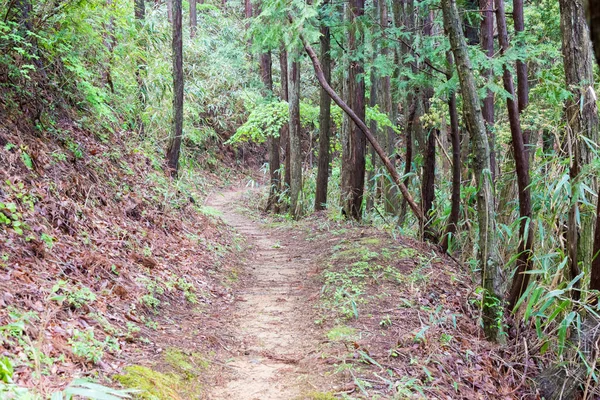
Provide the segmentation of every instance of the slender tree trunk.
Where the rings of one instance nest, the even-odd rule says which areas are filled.
[[[454,235],[457,231],[460,212],[461,178],[461,158],[460,137],[456,93],[452,92],[449,98],[448,103],[450,118],[450,133],[452,145],[452,185],[451,210],[445,234],[442,239],[441,246],[446,253],[448,250],[450,237]],[[453,59],[452,54],[449,50],[447,56],[449,71],[446,77],[451,80],[453,68]]]
[[[422,193],[422,209],[425,214],[425,222],[423,228],[424,236],[425,240],[434,241],[437,236],[433,231],[431,225],[434,209],[433,204],[435,197],[435,176],[436,154],[436,136],[438,133],[437,129],[432,129],[428,132],[424,159],[421,193]]]
[[[272,206],[275,212],[279,212],[279,203],[280,183],[281,179],[280,174],[280,137],[271,137],[269,140],[269,157],[270,179],[270,192],[266,208],[267,212]],[[260,71],[261,77],[264,87],[263,97],[270,98],[273,94],[272,63],[271,51],[260,54]]]
[[[283,138],[285,145],[285,166],[284,187],[284,191],[289,189],[291,185],[290,147],[289,124],[285,124],[282,128],[282,133],[281,137]],[[281,82],[281,96],[284,101],[288,102],[288,67],[287,52],[283,44],[280,49],[280,60]]]
[[[433,231],[431,226],[433,215],[433,205],[435,197],[435,181],[436,149],[436,136],[438,133],[437,129],[429,129],[426,135],[423,152],[423,167],[421,181],[422,185],[421,190],[422,209],[425,214],[425,222],[423,227],[424,239],[432,241],[438,236]],[[426,87],[423,91],[423,114],[429,113],[431,100],[433,96],[433,87]],[[428,12],[424,20],[424,25],[423,32],[424,36],[431,36],[433,32],[433,16],[432,12]]]
[[[108,58],[106,62],[106,65],[103,70],[103,83],[109,87],[110,91],[114,94],[115,90],[114,85],[112,78],[112,62],[114,57],[114,53],[113,51],[116,43],[116,39],[114,33],[114,21],[113,10],[114,6],[112,0],[106,0],[106,7],[110,16],[109,17],[108,21],[104,26],[105,33],[103,35],[103,43],[108,53]]]
[[[490,63],[494,56],[494,0],[479,0],[480,7],[482,11],[481,30],[481,45],[482,49],[490,61]],[[486,97],[483,101],[482,112],[486,125],[486,129],[489,140],[490,150],[490,162],[494,182],[499,171],[497,165],[495,147],[495,134],[493,128],[495,122],[494,113],[494,95],[492,91],[488,89]],[[483,72],[484,80],[489,81],[493,79],[493,73],[490,67]]]
[[[525,273],[531,269],[532,261],[533,233],[531,199],[529,185],[530,181],[529,168],[529,161],[522,133],[518,106],[515,100],[515,93],[512,75],[507,65],[503,65],[503,80],[504,88],[510,95],[507,99],[507,108],[509,119],[517,177],[520,220],[520,228],[519,232],[520,240],[518,248],[517,267],[512,283],[508,299],[509,307],[512,309],[528,285],[530,275]],[[498,36],[501,53],[505,54],[508,50],[509,46],[504,5],[504,0],[495,0],[498,31]]]
[[[246,19],[250,19],[252,16],[252,4],[251,0],[245,0],[244,4],[245,6],[245,17]],[[249,24],[249,23],[250,22],[246,23]]]
[[[136,123],[142,136],[144,135],[145,128],[143,122],[142,115],[146,108],[146,102],[147,92],[144,80],[146,72],[146,61],[144,57],[146,54],[145,42],[141,39],[145,36],[142,31],[144,25],[145,15],[145,5],[144,0],[135,0],[134,7],[134,15],[138,32],[138,44],[140,48],[140,53],[144,55],[137,58],[137,67],[135,72],[136,80],[138,87],[138,97],[140,104],[140,110],[136,117]]]
[[[479,264],[482,270],[482,285],[484,289],[484,295],[482,301],[484,329],[488,340],[499,340],[498,318],[501,313],[501,286],[496,237],[494,203],[494,186],[491,174],[489,144],[486,133],[485,125],[481,112],[479,98],[465,39],[462,30],[460,17],[456,5],[456,0],[441,0],[444,19],[444,25],[449,37],[453,54],[456,62],[463,99],[463,112],[466,124],[471,134],[473,145],[473,166],[477,182],[477,195],[479,234]]]
[[[366,172],[366,190],[367,194],[366,205],[366,210],[369,211],[373,210],[374,205],[375,206],[378,188],[378,183],[374,178],[377,173],[376,153],[373,147],[369,145],[371,161],[371,169]],[[371,85],[369,97],[369,107],[376,107],[378,100],[378,87],[380,82],[375,72],[375,68],[371,67],[370,77]],[[378,132],[377,127],[377,122],[374,120],[370,120],[369,129],[377,135]]]
[[[168,21],[169,23],[173,23],[173,9],[174,3],[173,5],[173,0],[167,0],[167,13]],[[138,0],[141,1],[143,0]]]
[[[404,174],[406,177],[404,181],[404,185],[409,186],[410,182],[408,175],[412,171],[415,143],[419,141],[418,137],[419,135],[415,128],[420,124],[416,121],[419,111],[418,102],[421,96],[419,88],[411,92],[406,95],[404,107],[406,124],[405,141],[406,141]],[[408,45],[403,43],[401,46],[401,51],[405,57],[411,53],[411,47],[414,41],[413,39],[416,28],[414,5],[414,0],[405,0],[404,7],[404,29],[412,34],[408,40]],[[407,211],[407,206],[406,199],[402,200],[400,208],[398,225],[402,226],[405,220]],[[410,68],[413,74],[418,73],[415,62],[409,62],[408,65],[404,65],[405,68]]]
[[[385,73],[380,80],[380,89],[381,93],[379,97],[380,110],[387,115],[391,122],[395,122],[395,114],[393,111],[393,105],[391,89],[391,76]],[[397,191],[395,186],[388,179],[384,179],[384,189],[385,211],[391,213],[395,213],[397,208]],[[392,127],[385,127],[383,132],[386,144],[387,153],[391,162],[395,165],[395,152],[396,133]],[[389,25],[389,13],[387,0],[380,0],[379,5],[380,11],[379,15],[381,28],[386,29]],[[384,41],[381,46],[380,53],[384,59],[389,59],[390,55],[390,49]]]
[[[294,61],[291,61],[288,72],[289,76],[288,80],[289,90],[289,108],[290,120],[289,125],[290,147],[290,152],[288,156],[290,157],[291,178],[290,187],[290,205],[292,215],[296,218],[300,215],[299,203],[299,199],[302,187],[302,165],[300,135],[300,63],[296,60],[294,55]]]
[[[370,79],[369,106],[373,108],[377,106],[380,102],[381,88],[381,78],[375,66],[375,60],[378,55],[379,47],[379,41],[375,40],[376,31],[381,30],[380,26],[373,24],[370,33],[370,37],[365,40],[372,40],[372,44],[369,59],[371,60]],[[368,146],[367,150],[371,161],[371,168],[366,171],[365,186],[366,198],[365,205],[367,213],[372,211],[375,206],[380,183],[375,177],[377,174],[377,156],[373,146]],[[372,13],[371,18],[375,21],[379,21],[381,9],[381,0],[373,0],[371,9]],[[370,130],[374,132],[380,143],[382,138],[380,133],[377,128],[377,121],[371,120],[369,126]]]
[[[594,89],[593,65],[592,48],[586,23],[585,14],[582,0],[560,0],[562,42],[562,46],[566,83],[567,88],[572,92],[572,97],[567,100],[565,108],[568,123],[566,137],[567,147],[570,151],[571,202],[572,206],[569,213],[567,241],[571,279],[580,274],[580,264],[587,268],[592,262],[593,234],[595,220],[594,211],[586,208],[577,194],[584,191],[578,189],[584,183],[595,189],[595,179],[585,181],[581,173],[582,168],[592,161],[593,153],[589,150],[583,137],[593,142],[598,142],[598,119]],[[574,291],[576,299],[579,292]]]
[[[193,38],[195,37],[197,29],[197,12],[196,1],[198,0],[189,0],[190,18],[190,37]]]
[[[168,171],[172,177],[176,178],[178,173],[179,160],[182,137],[183,125],[183,111],[184,91],[183,68],[182,39],[182,0],[173,0],[173,22],[172,26],[173,36],[172,40],[173,64],[173,117],[172,130],[170,142],[167,152],[167,161]]]
[[[325,89],[332,99],[359,128],[378,154],[383,164],[405,198],[417,219],[421,224],[424,220],[424,215],[420,208],[409,193],[400,176],[387,156],[385,152],[363,120],[360,119],[350,106],[345,103],[341,98],[331,87],[324,77],[323,71],[318,58],[315,52],[305,39],[301,33],[300,35],[303,45],[312,62],[316,77],[320,85]]]
[[[522,113],[527,107],[529,103],[529,88],[527,64],[521,60],[517,60],[516,64],[516,68],[518,85],[517,89],[518,95],[518,107],[519,113]],[[513,0],[513,16],[515,32],[520,35],[524,30],[524,9],[523,0]],[[524,143],[527,144],[527,137]]]
[[[355,123],[351,121],[348,141],[341,145],[347,149],[343,154],[342,167],[342,202],[344,212],[347,218],[360,220],[362,216],[362,208],[365,174],[365,153],[366,143],[364,137]],[[355,22],[357,18],[364,14],[364,0],[350,0],[349,9],[350,22],[348,51],[356,57],[350,61],[349,76],[349,95],[352,99],[351,106],[353,110],[361,120],[365,120],[365,87],[363,61],[361,52],[362,47],[363,35]]]
[[[330,127],[330,117],[331,99],[325,90],[321,87],[320,94],[319,134],[319,146],[318,165],[314,211],[322,210],[326,208],[327,198],[329,167]],[[329,27],[322,25],[320,29],[321,33],[321,59],[325,78],[329,83],[331,79],[330,37]]]
[[[590,281],[590,290],[600,290],[600,195],[597,201],[596,219],[596,223],[592,256],[593,256],[591,268]],[[597,63],[600,65],[600,0],[588,0],[588,13],[590,32],[594,51]]]

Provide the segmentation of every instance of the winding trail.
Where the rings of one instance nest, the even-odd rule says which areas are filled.
[[[284,400],[301,398],[304,391],[314,387],[308,380],[308,371],[318,345],[311,316],[312,311],[303,282],[310,273],[311,255],[305,254],[295,245],[300,241],[288,233],[262,227],[258,223],[243,215],[236,207],[246,191],[237,189],[210,196],[206,204],[222,212],[222,219],[245,238],[249,247],[244,264],[250,276],[237,298],[233,319],[228,321],[236,342],[231,350],[233,357],[226,363],[233,373],[222,387],[213,388],[210,399],[221,400]]]

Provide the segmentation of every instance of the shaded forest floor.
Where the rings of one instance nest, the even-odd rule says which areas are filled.
[[[523,384],[521,356],[484,341],[478,323],[479,294],[470,271],[428,245],[367,226],[331,220],[325,212],[297,221],[262,213],[259,206],[265,191],[244,189],[251,177],[220,178],[216,173],[191,174],[175,183],[165,177],[157,154],[129,142],[130,132],[116,132],[104,138],[82,129],[67,118],[57,123],[55,130],[41,134],[30,127],[11,124],[9,115],[0,126],[0,203],[4,217],[0,247],[0,361],[13,365],[12,381],[46,396],[66,386],[73,378],[86,377],[105,384],[141,388],[158,399],[299,399],[378,398],[506,399],[534,397]]]
[[[234,227],[245,241],[239,286],[234,290],[233,316],[223,315],[223,328],[228,340],[221,355],[227,368],[222,370],[208,399],[267,399],[403,398],[488,399],[536,398],[526,387],[517,361],[520,357],[484,340],[478,324],[478,297],[470,272],[426,244],[404,238],[395,238],[379,229],[343,222],[332,222],[323,212],[298,222],[266,215],[259,210],[261,191],[238,189],[210,197],[208,204],[223,212],[224,221]]]

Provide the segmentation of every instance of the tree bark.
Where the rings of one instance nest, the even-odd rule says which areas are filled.
[[[330,126],[330,117],[331,99],[325,90],[321,87],[320,94],[319,134],[319,145],[318,166],[316,186],[315,203],[314,207],[315,211],[326,209],[327,197],[329,169]],[[324,76],[328,83],[331,79],[330,37],[330,33],[329,28],[323,24],[320,29],[321,33],[320,44],[321,42],[321,57]]]
[[[592,261],[590,277],[590,289],[600,291],[600,195],[597,201],[596,219],[596,223],[592,256]],[[600,65],[600,0],[588,0],[588,15],[591,38],[597,63]]]
[[[380,77],[380,94],[378,97],[378,103],[380,106],[380,111],[386,114],[391,121],[394,122],[394,114],[392,109],[391,78],[388,73]],[[397,206],[397,191],[394,185],[387,179],[384,179],[383,184],[385,211],[389,213],[395,213]],[[388,156],[391,162],[395,165],[395,149],[396,135],[393,127],[385,127],[383,133],[383,137]],[[379,16],[380,25],[384,30],[389,26],[389,17],[387,0],[379,0],[378,4],[380,9]],[[381,44],[380,53],[383,58],[388,59],[390,54],[390,48],[385,42]]]
[[[518,95],[518,107],[519,113],[522,113],[527,107],[529,103],[529,92],[528,73],[527,64],[521,60],[517,60],[516,64],[516,68],[518,85],[517,89]],[[513,0],[513,16],[515,32],[517,34],[524,32],[524,7],[523,0]],[[525,140],[525,144],[527,144],[527,140]]]
[[[420,223],[424,222],[424,216],[419,206],[414,200],[403,183],[401,178],[390,161],[381,145],[377,141],[372,133],[363,121],[357,115],[341,98],[331,87],[325,79],[321,65],[315,52],[301,34],[300,37],[303,43],[304,47],[312,62],[316,77],[320,84],[327,92],[331,98],[360,129],[374,148],[402,194]]]
[[[566,101],[565,110],[568,123],[566,137],[571,159],[570,171],[571,187],[571,202],[572,206],[569,212],[567,238],[567,250],[569,258],[569,269],[571,273],[571,279],[580,274],[580,264],[587,268],[592,262],[593,234],[595,220],[594,211],[585,208],[578,196],[578,188],[584,178],[581,174],[581,169],[592,161],[593,155],[582,136],[593,142],[598,142],[598,119],[594,89],[592,47],[586,23],[584,9],[582,0],[560,0],[562,43],[562,51],[564,63],[566,86],[572,93],[572,97]],[[595,180],[585,182],[594,190]],[[575,290],[573,295],[578,296],[579,291]],[[579,214],[579,224],[577,214]]]
[[[449,98],[448,103],[450,119],[450,133],[452,145],[452,185],[451,210],[446,230],[441,242],[442,249],[446,252],[448,251],[450,237],[454,235],[457,231],[460,212],[461,178],[461,158],[460,137],[456,93],[452,92]],[[447,76],[448,80],[452,77],[453,63],[452,53],[449,51],[447,54],[449,69]]]
[[[365,174],[365,155],[366,141],[356,124],[351,121],[349,134],[346,142],[341,144],[344,149],[342,162],[341,185],[343,210],[347,218],[360,220],[362,216],[362,208]],[[363,61],[361,52],[363,37],[358,26],[355,22],[358,17],[364,15],[364,0],[350,0],[349,7],[349,35],[348,50],[355,58],[350,61],[349,76],[349,95],[352,99],[351,106],[353,110],[361,120],[365,120],[365,87]]]
[[[501,313],[501,286],[495,227],[494,186],[491,174],[489,142],[487,138],[485,126],[481,111],[479,99],[471,64],[455,0],[441,0],[444,19],[444,25],[449,37],[456,64],[463,97],[463,112],[466,124],[471,136],[473,144],[473,167],[477,183],[477,200],[479,232],[479,264],[482,270],[482,284],[485,293],[482,300],[484,330],[487,338],[494,341],[499,339],[498,318]]]
[[[282,128],[282,132],[281,136],[285,143],[285,166],[284,187],[284,191],[289,189],[291,186],[291,177],[290,154],[290,147],[289,124],[285,124]],[[287,52],[283,44],[280,49],[280,60],[281,82],[281,98],[288,103],[288,65]]]
[[[138,87],[138,98],[140,105],[140,110],[136,118],[136,123],[139,128],[139,132],[143,136],[145,131],[143,122],[142,115],[146,108],[146,101],[147,93],[144,79],[146,71],[146,61],[142,55],[136,58],[137,67],[135,73],[136,80]],[[145,5],[144,0],[135,0],[134,7],[134,15],[138,32],[138,38],[144,37],[141,31],[143,27],[145,18]],[[138,44],[140,48],[140,53],[145,55],[145,43],[140,39],[138,39]]]
[[[167,0],[167,13],[168,21],[169,23],[173,23],[173,4],[173,0]],[[138,0],[141,1],[143,0]]]
[[[518,106],[515,100],[515,93],[512,75],[507,65],[503,65],[503,80],[504,88],[510,96],[506,99],[517,177],[520,220],[520,228],[519,232],[520,240],[518,248],[517,267],[512,283],[508,299],[509,307],[513,308],[527,287],[530,276],[527,272],[531,269],[532,263],[533,232],[531,200],[529,185],[530,181],[529,168],[529,162],[522,133]],[[508,50],[509,46],[504,5],[504,0],[495,0],[498,31],[498,37],[501,53],[505,54]]]
[[[269,140],[269,158],[270,180],[270,190],[267,202],[266,211],[270,210],[272,206],[275,212],[279,212],[280,175],[280,137],[271,137]],[[263,97],[268,98],[272,97],[273,93],[272,62],[271,51],[260,54],[260,71],[261,77],[264,87]]]
[[[480,7],[482,11],[481,32],[481,45],[482,49],[490,61],[494,58],[494,0],[479,0]],[[494,113],[494,95],[492,91],[488,89],[487,94],[483,102],[482,112],[486,125],[486,129],[489,140],[490,152],[490,161],[493,178],[495,182],[498,171],[495,148],[495,134],[493,128],[495,122]],[[483,71],[483,76],[486,81],[493,80],[493,73],[491,67]]]
[[[193,38],[195,37],[197,29],[197,12],[196,1],[198,0],[189,0],[190,18],[190,37]]]
[[[173,70],[173,117],[172,130],[170,142],[167,152],[167,163],[168,171],[172,177],[177,178],[183,127],[183,111],[184,91],[183,68],[182,39],[182,0],[173,0],[172,48]]]
[[[300,215],[299,200],[300,194],[302,187],[302,167],[300,135],[300,63],[294,59],[290,64],[288,72],[289,76],[288,80],[289,90],[289,119],[290,154],[289,152],[291,173],[290,176],[290,210],[295,219]]]

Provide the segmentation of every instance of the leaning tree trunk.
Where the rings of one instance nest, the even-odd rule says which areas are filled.
[[[569,214],[567,241],[571,279],[580,273],[580,264],[586,267],[590,265],[592,260],[593,232],[595,220],[594,211],[585,207],[578,194],[584,191],[577,188],[584,183],[595,189],[595,180],[586,182],[581,174],[582,168],[591,162],[593,158],[593,153],[588,147],[584,138],[596,143],[598,139],[598,118],[594,85],[592,48],[586,23],[583,0],[560,0],[561,20],[561,28],[563,41],[562,46],[566,82],[566,86],[572,93],[572,97],[568,99],[565,106],[567,125],[566,140],[570,149],[571,208]]]
[[[332,99],[343,111],[359,128],[378,154],[380,159],[410,207],[419,222],[423,223],[424,219],[424,215],[419,206],[414,200],[403,183],[400,176],[387,156],[385,152],[363,120],[361,120],[348,104],[346,104],[336,92],[332,88],[324,77],[323,71],[317,56],[315,52],[300,32],[300,38],[306,51],[312,62],[316,77],[320,85],[325,89]]]
[[[302,167],[300,135],[300,63],[296,59],[298,55],[293,55],[295,61],[291,61],[288,71],[289,107],[289,128],[290,152],[288,156],[290,159],[290,210],[295,219],[300,215],[299,200],[302,183]]]
[[[362,214],[362,205],[364,189],[365,171],[365,153],[366,143],[365,138],[356,124],[351,121],[349,134],[346,142],[341,144],[345,149],[343,153],[341,181],[343,211],[347,217],[360,221]],[[361,120],[365,120],[365,87],[363,61],[361,56],[362,42],[362,34],[355,20],[364,14],[364,0],[350,0],[349,7],[349,36],[348,49],[351,54],[355,55],[354,59],[350,61],[349,76],[349,91],[348,96],[352,98],[351,104],[353,110]]]
[[[529,185],[530,181],[529,162],[522,133],[518,106],[515,100],[515,93],[512,75],[507,65],[503,65],[503,80],[504,88],[509,95],[506,101],[511,133],[517,178],[520,217],[519,244],[518,249],[517,266],[508,298],[509,307],[512,309],[527,287],[530,276],[527,272],[531,269],[532,261],[533,233],[531,199]],[[508,51],[509,46],[504,5],[504,0],[495,0],[499,43],[502,56]]]
[[[167,152],[167,164],[168,170],[172,177],[177,177],[181,144],[182,139],[183,123],[184,82],[183,75],[182,33],[182,0],[173,0],[173,21],[172,28],[173,36],[172,40],[173,76],[173,116],[172,131],[169,146]]]
[[[484,289],[484,295],[482,301],[484,329],[486,336],[489,340],[499,340],[498,318],[501,313],[501,286],[496,237],[494,203],[494,185],[491,174],[489,142],[487,138],[485,124],[482,116],[478,94],[466,43],[462,29],[460,17],[456,5],[456,0],[441,0],[445,28],[449,37],[456,64],[463,97],[463,112],[468,130],[471,134],[473,145],[473,166],[477,183],[477,197],[479,233],[479,264],[482,270],[482,285]]]
[[[330,117],[331,99],[325,90],[321,87],[320,94],[319,134],[319,145],[318,166],[314,209],[317,211],[326,209],[328,185],[329,165],[330,129]],[[320,29],[321,33],[321,58],[325,79],[330,83],[331,77],[330,37],[329,27],[323,24]]]

